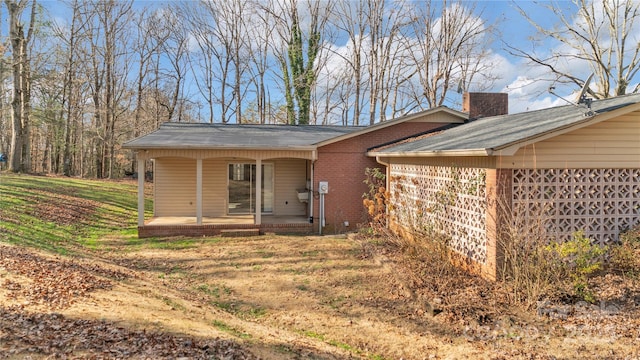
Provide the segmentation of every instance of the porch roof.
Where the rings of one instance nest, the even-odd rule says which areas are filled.
[[[122,147],[130,149],[226,149],[304,150],[315,149],[317,143],[364,129],[362,127],[357,127],[306,125],[266,125],[244,124],[216,124],[194,123],[164,123],[156,131],[125,143]]]
[[[634,111],[640,110],[640,94],[632,94],[601,100],[594,100],[591,106],[591,113],[585,105],[568,105],[521,113],[483,118],[444,130],[437,129],[430,133],[419,136],[386,146],[368,151],[369,156],[393,157],[414,156],[477,156],[506,155],[513,153],[522,146],[549,138],[554,137],[581,127],[586,126]]]
[[[432,116],[439,113],[451,115],[449,122],[458,123],[464,123],[468,118],[468,114],[448,108],[444,106],[434,108],[409,114],[390,120],[367,126],[287,125],[183,123],[168,122],[163,124],[155,131],[124,143],[123,148],[136,150],[151,149],[187,149],[210,150],[314,150],[319,147],[406,122],[437,122],[442,120]]]

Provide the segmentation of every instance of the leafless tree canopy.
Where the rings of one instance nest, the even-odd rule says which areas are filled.
[[[120,177],[137,169],[131,153],[120,149],[123,142],[155,130],[162,122],[263,123],[366,125],[442,104],[456,104],[461,100],[457,89],[484,90],[494,81],[484,75],[492,66],[488,59],[493,27],[484,20],[481,8],[468,1],[420,2],[401,0],[283,0],[212,0],[161,2],[136,2],[132,0],[65,0],[56,4],[56,18],[46,11],[51,4],[32,0],[5,0],[1,7],[7,14],[3,28],[0,69],[0,151],[9,155],[12,171],[61,173],[69,176]]]
[[[590,95],[596,98],[605,98],[638,91],[639,84],[630,89],[631,82],[640,70],[640,36],[637,35],[639,30],[640,2],[633,0],[606,0],[602,1],[572,0],[569,8],[566,2],[541,3],[546,10],[547,19],[551,19],[555,26],[551,27],[541,25],[520,7],[520,13],[536,28],[538,35],[534,40],[531,48],[524,49],[508,46],[512,54],[525,58],[532,64],[546,68],[550,76],[548,80],[564,83],[572,83],[578,90],[582,85],[589,72],[594,73],[594,80],[589,90]],[[545,39],[551,39],[556,42],[550,45]]]

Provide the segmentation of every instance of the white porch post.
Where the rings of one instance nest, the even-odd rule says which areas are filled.
[[[255,207],[255,224],[260,226],[261,222],[261,209],[262,205],[261,201],[262,195],[262,166],[261,159],[256,159],[256,189],[255,194],[256,192]]]
[[[145,168],[146,160],[138,152],[137,156],[137,163],[138,185],[138,226],[144,226],[145,216]]]
[[[198,157],[197,161],[196,172],[196,211],[197,225],[202,225],[202,159]]]

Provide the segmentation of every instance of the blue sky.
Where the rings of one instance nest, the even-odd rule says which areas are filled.
[[[502,65],[499,74],[502,79],[498,81],[493,91],[510,92],[510,112],[518,112],[527,110],[532,107],[538,107],[529,103],[533,100],[539,102],[549,96],[533,94],[539,93],[539,89],[515,89],[515,82],[518,76],[527,76],[526,66],[523,59],[511,56],[504,48],[505,44],[519,48],[528,46],[527,38],[534,34],[534,29],[520,14],[512,1],[483,1],[478,4],[485,9],[485,13],[491,22],[497,22],[500,33],[500,38],[494,45],[494,52],[504,57],[506,63]],[[530,1],[519,1],[518,5],[533,15],[540,10],[539,6]]]
[[[553,26],[547,11],[543,10],[539,3],[549,3],[544,1],[535,3],[531,1],[491,0],[493,1],[477,1],[477,8],[483,11],[482,16],[492,23],[496,22],[501,32],[500,39],[493,45],[494,59],[500,78],[490,91],[503,92],[509,92],[510,109],[512,113],[566,104],[562,99],[550,94],[547,90],[550,84],[547,82],[535,81],[545,75],[540,70],[529,67],[522,59],[511,56],[504,48],[504,43],[521,48],[527,48],[530,43],[529,39],[534,33],[533,27],[518,13],[515,4],[521,7],[538,22],[546,26]],[[67,6],[60,6],[60,1],[46,0],[41,3],[50,11],[53,16],[64,18],[64,13],[60,13]],[[559,87],[557,92],[564,96],[568,96],[577,89]],[[578,77],[587,78],[589,71],[576,68]],[[147,5],[160,2],[137,0],[136,5]],[[561,6],[571,7],[571,1],[558,1]],[[547,43],[550,48],[555,45]]]
[[[535,28],[524,19],[518,11],[515,4],[523,9],[540,25],[549,28],[555,25],[554,19],[549,16],[549,12],[540,5],[549,4],[549,1],[503,1],[479,1],[479,6],[484,8],[486,17],[492,21],[497,21],[500,30],[501,38],[495,43],[493,51],[503,57],[505,62],[500,65],[500,74],[502,78],[492,90],[509,93],[510,109],[512,113],[543,108],[560,105],[566,105],[565,101],[549,93],[548,89],[551,84],[547,82],[537,81],[546,70],[529,66],[522,58],[511,56],[505,48],[505,44],[523,49],[531,49],[531,42],[530,38],[535,35]],[[571,17],[574,9],[571,2],[566,0],[555,2],[565,8],[567,16]],[[577,90],[572,87],[558,88],[557,93],[564,97],[569,96]],[[548,40],[542,43],[550,50],[557,45]],[[589,74],[588,70],[581,71],[577,69],[579,77],[586,78]]]

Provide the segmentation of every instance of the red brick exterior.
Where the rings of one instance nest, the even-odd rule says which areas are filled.
[[[314,165],[314,175],[313,184],[315,192],[313,216],[315,229],[318,230],[319,218],[319,199],[317,193],[318,181],[327,181],[329,186],[329,192],[325,197],[325,233],[337,233],[354,230],[367,219],[362,201],[362,196],[368,189],[364,182],[366,168],[378,167],[384,172],[384,166],[376,162],[374,158],[367,157],[366,152],[370,148],[437,128],[448,124],[443,123],[407,122],[390,126],[318,148],[318,158]],[[349,227],[343,225],[345,221],[349,221]]]
[[[508,228],[508,224],[512,198],[512,185],[513,173],[512,169],[487,169],[486,180],[487,207],[486,212],[487,250],[487,263],[482,266],[482,273],[484,277],[494,280],[500,275],[499,273],[502,266],[502,257],[499,244],[502,235],[500,232]]]
[[[147,225],[138,227],[138,238],[178,236],[196,237],[205,236],[220,236],[224,230],[231,230],[254,229],[258,230],[261,235],[268,233],[289,234],[309,234],[313,232],[313,228],[311,224],[264,224],[260,225],[244,224],[223,224],[219,225]]]
[[[504,93],[488,93],[472,92],[472,93],[463,93],[463,103],[462,112],[469,112],[469,118],[474,119],[491,116],[504,115],[508,114],[508,94]]]

